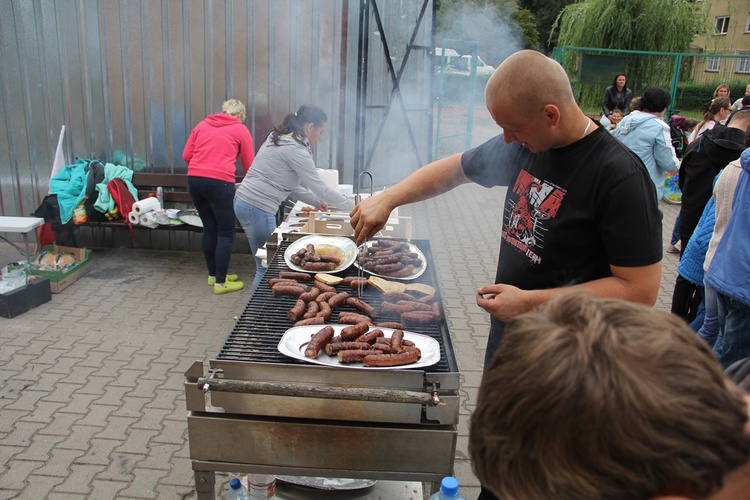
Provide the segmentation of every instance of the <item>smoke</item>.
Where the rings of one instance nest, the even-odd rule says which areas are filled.
[[[474,41],[479,43],[479,55],[486,63],[496,67],[511,54],[523,48],[521,32],[519,28],[512,20],[513,6],[500,7],[488,3],[481,5],[463,2],[443,2],[439,19],[436,38],[439,45],[443,39]]]

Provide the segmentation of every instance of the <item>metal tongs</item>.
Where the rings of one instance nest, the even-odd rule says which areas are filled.
[[[357,297],[361,299],[364,287],[362,282],[364,277],[364,258],[367,254],[367,240],[366,236],[364,240],[357,250],[357,259],[358,263],[357,268]],[[363,171],[359,176],[356,188],[355,199],[355,205],[359,204],[361,200],[360,190],[362,183],[362,177],[366,175],[370,181],[370,196],[373,196],[373,190],[374,186],[372,174],[368,171]],[[363,257],[362,261],[359,257]]]

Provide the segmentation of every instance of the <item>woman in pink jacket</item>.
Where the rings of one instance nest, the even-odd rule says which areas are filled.
[[[239,100],[231,99],[222,104],[222,113],[209,115],[193,129],[183,151],[183,159],[188,165],[188,191],[203,223],[202,247],[209,275],[208,284],[213,286],[215,295],[241,290],[244,285],[235,274],[227,274],[231,257],[235,228],[235,216],[233,206],[236,176],[236,159],[240,159],[245,174],[254,160],[253,140],[244,122],[246,115],[245,107]]]

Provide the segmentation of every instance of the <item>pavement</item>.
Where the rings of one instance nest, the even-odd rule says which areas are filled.
[[[201,253],[122,248],[118,249],[95,249],[88,273],[52,300],[13,319],[0,319],[0,498],[82,499],[87,498],[196,498],[189,454],[183,385],[184,373],[193,361],[214,358],[249,299],[249,290],[216,297],[206,283],[206,274]],[[464,185],[438,198],[401,208],[400,215],[414,216],[414,238],[430,238],[445,310],[461,373],[461,407],[455,469],[464,496],[469,499],[477,497],[480,485],[472,472],[467,450],[469,417],[475,405],[489,323],[488,316],[474,302],[476,287],[492,282],[495,275],[504,189]],[[656,308],[669,311],[678,256],[665,253],[662,283]],[[231,269],[249,284],[255,266],[248,255],[233,255]],[[665,249],[678,206],[663,203]],[[0,247],[0,264],[19,259],[17,251],[4,243]],[[225,490],[228,476],[217,473],[217,482]]]

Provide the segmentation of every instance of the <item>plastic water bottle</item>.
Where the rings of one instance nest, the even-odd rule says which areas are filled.
[[[429,497],[429,500],[466,500],[464,496],[459,491],[459,481],[454,477],[449,476],[442,479],[440,491]]]
[[[156,188],[156,197],[159,202],[160,208],[161,209],[163,209],[164,205],[163,200],[163,188],[160,186]]]
[[[247,476],[249,491],[249,500],[266,500],[275,498],[275,492],[276,480],[274,475],[266,474],[248,474]]]
[[[227,493],[226,500],[247,500],[250,498],[249,493],[247,489],[241,482],[239,478],[235,477],[230,480],[229,488]]]

